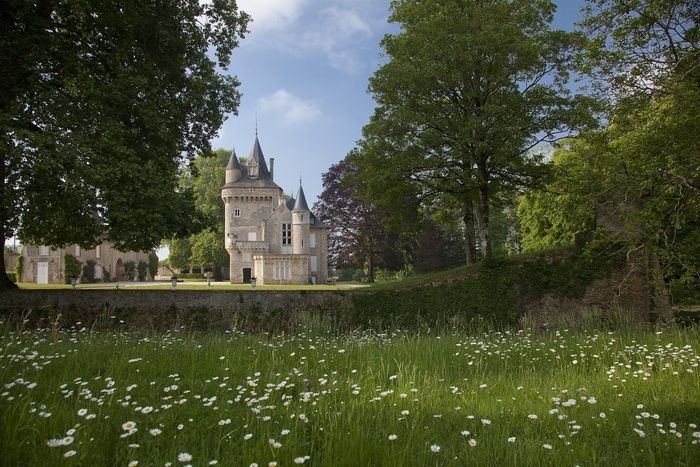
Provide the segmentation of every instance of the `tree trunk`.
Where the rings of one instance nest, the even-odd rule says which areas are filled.
[[[476,254],[475,221],[474,216],[474,208],[472,199],[468,196],[464,201],[463,219],[465,231],[465,242],[466,264],[469,265],[476,263],[477,259]]]
[[[489,231],[490,218],[489,205],[489,189],[488,185],[484,184],[479,187],[479,204],[478,202],[479,212],[478,233],[481,251],[484,258],[489,258],[493,256],[492,244],[491,243]]]
[[[10,280],[6,273],[5,268],[5,257],[4,259],[5,251],[5,232],[4,227],[0,227],[0,264],[2,264],[2,268],[0,270],[0,291],[5,290],[13,290],[18,289],[18,286]]]
[[[375,282],[374,275],[375,264],[374,257],[374,249],[370,248],[368,252],[367,259],[367,266],[368,270],[367,275],[367,282],[369,283],[373,283]]]

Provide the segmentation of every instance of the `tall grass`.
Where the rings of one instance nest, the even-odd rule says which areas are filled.
[[[215,460],[220,465],[296,465],[378,466],[437,465],[700,465],[700,378],[698,374],[700,335],[697,330],[557,332],[546,333],[484,332],[470,334],[415,335],[398,331],[382,334],[363,332],[335,335],[323,332],[328,325],[309,314],[306,325],[315,330],[291,335],[248,335],[92,333],[88,330],[4,331],[0,336],[0,464],[9,466],[96,465],[165,465],[206,465]],[[48,447],[47,440],[72,440],[68,445]],[[126,422],[134,422],[136,431],[129,432]]]

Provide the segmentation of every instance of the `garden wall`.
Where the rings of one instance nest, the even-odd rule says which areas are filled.
[[[302,291],[285,292],[237,291],[20,290],[0,293],[0,316],[21,326],[67,326],[156,330],[177,329],[204,330],[291,331],[300,324],[318,325],[325,328],[426,329],[472,326],[475,321],[485,321],[496,326],[514,325],[524,320],[535,326],[564,324],[574,326],[585,317],[606,320],[619,309],[636,322],[654,322],[672,320],[668,295],[659,274],[655,257],[641,250],[629,255],[612,254],[608,248],[601,250],[563,250],[513,259],[491,260],[448,280],[350,292]]]

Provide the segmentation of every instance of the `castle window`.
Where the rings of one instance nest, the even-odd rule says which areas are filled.
[[[273,280],[283,280],[291,278],[291,269],[290,262],[286,260],[277,260],[273,262]]]
[[[284,223],[282,225],[282,245],[291,245],[292,243],[292,224]]]
[[[310,236],[310,248],[315,248],[316,246],[316,235],[315,233],[311,233]]]
[[[241,217],[241,210],[239,209],[234,209],[234,217]]]
[[[75,257],[80,257],[81,253],[81,247],[78,245],[76,245],[75,248]]]
[[[95,250],[96,254],[96,259],[100,259],[101,257],[101,245],[97,245]]]
[[[310,268],[311,272],[317,272],[318,270],[318,260],[317,256],[310,256]]]
[[[50,247],[48,246],[39,246],[39,255],[42,256],[48,256],[50,253]]]
[[[258,166],[250,166],[248,167],[249,171],[249,178],[255,179],[253,178],[258,178],[259,173]]]

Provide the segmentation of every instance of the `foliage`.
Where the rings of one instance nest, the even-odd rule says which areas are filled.
[[[133,281],[134,279],[134,273],[136,270],[136,266],[137,268],[135,261],[128,261],[124,262],[124,268],[125,280],[129,281]]]
[[[370,90],[378,104],[371,121],[364,129],[366,149],[356,162],[364,171],[373,199],[393,197],[392,206],[399,206],[402,197],[386,191],[398,177],[406,193],[416,193],[420,200],[450,198],[460,206],[465,227],[465,252],[468,264],[476,259],[476,240],[473,234],[478,231],[480,252],[489,257],[494,249],[490,238],[491,206],[496,200],[520,187],[535,183],[543,174],[540,153],[531,150],[544,141],[553,141],[581,126],[593,123],[588,114],[590,100],[581,96],[573,96],[566,86],[574,52],[581,39],[577,34],[550,29],[555,7],[551,2],[451,0],[440,2],[399,0],[391,3],[391,21],[401,26],[400,32],[385,36],[382,45],[389,59],[370,79]]]
[[[84,284],[89,284],[95,282],[95,274],[96,262],[92,260],[87,260],[82,268],[82,273],[80,277],[80,282]]]
[[[584,18],[579,24],[589,40],[588,47],[582,57],[583,71],[599,80],[600,89],[610,96],[611,89],[618,99],[636,96],[647,96],[665,94],[669,85],[687,73],[698,73],[697,64],[700,57],[700,31],[698,27],[699,10],[695,2],[683,0],[627,0],[623,2],[615,0],[590,0],[584,11]]]
[[[190,259],[192,254],[190,238],[175,238],[169,242],[169,256],[168,261],[171,268],[183,270],[189,268],[191,264]]]
[[[151,278],[152,279],[154,279],[158,273],[159,265],[159,259],[156,253],[154,252],[150,252],[149,255],[148,271]]]
[[[6,273],[10,281],[11,281],[14,283],[18,282],[16,275],[14,272],[10,272],[6,271]]]
[[[17,259],[14,272],[15,274],[16,282],[22,282],[25,258],[24,255],[20,255]]]
[[[595,208],[596,200],[591,195],[601,187],[594,182],[598,174],[591,166],[594,158],[600,157],[601,150],[593,138],[566,139],[555,147],[552,160],[553,179],[540,190],[530,190],[520,197],[516,211],[519,220],[522,248],[524,252],[536,251],[573,245],[576,232],[595,227]]]
[[[418,285],[403,285],[399,282],[393,287],[382,287],[353,295],[353,322],[379,329],[415,329],[449,327],[451,322],[468,323],[484,321],[500,327],[515,324],[520,317],[521,305],[546,296],[573,298],[581,297],[592,280],[605,277],[625,259],[610,244],[594,243],[588,249],[553,258],[538,256],[509,259],[491,259],[473,267],[461,278],[436,284],[430,282]]]
[[[0,91],[0,240],[18,234],[26,243],[59,246],[75,243],[87,248],[97,245],[104,233],[117,249],[140,251],[156,247],[162,239],[198,230],[190,193],[177,187],[177,174],[184,154],[189,159],[196,151],[210,151],[210,141],[221,126],[227,113],[235,112],[239,103],[238,80],[225,73],[233,50],[245,33],[249,17],[230,1],[126,2],[65,0],[37,2],[5,1],[0,19],[0,69],[5,70]]]
[[[137,268],[137,272],[138,280],[141,281],[145,281],[147,277],[149,267],[149,263],[143,261],[139,261],[136,267]]]
[[[81,276],[82,268],[83,264],[72,255],[66,254],[64,258],[64,279],[66,284],[70,284],[72,278],[79,279]]]
[[[224,234],[210,229],[208,229],[200,233],[191,237],[191,250],[190,263],[213,269],[215,280],[221,280],[221,266],[229,264],[229,253],[225,250],[223,240]]]
[[[351,161],[353,156],[359,150],[355,149],[344,159],[330,168],[322,177],[323,191],[313,209],[329,226],[328,251],[330,264],[334,266],[364,266],[367,270],[367,280],[374,283],[374,270],[377,265],[386,263],[394,249],[384,226],[384,216],[369,201],[361,200],[355,183],[358,170]]]

